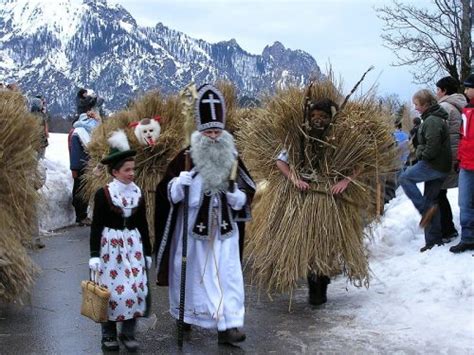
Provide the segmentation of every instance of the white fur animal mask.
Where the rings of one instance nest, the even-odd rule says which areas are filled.
[[[159,123],[160,116],[158,116],[151,119],[145,118],[138,122],[134,122],[129,125],[134,126],[134,133],[137,139],[141,145],[146,146],[150,146],[156,144],[159,137],[161,131],[161,127]]]

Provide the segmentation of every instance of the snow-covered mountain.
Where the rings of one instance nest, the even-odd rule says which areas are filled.
[[[17,81],[26,94],[43,94],[48,99],[50,112],[65,115],[75,111],[74,98],[79,87],[92,88],[106,99],[107,109],[114,110],[122,107],[139,92],[157,88],[166,93],[176,92],[192,80],[199,84],[224,79],[230,80],[237,86],[240,95],[254,97],[264,92],[269,92],[292,83],[303,85],[312,76],[317,77],[321,75],[320,69],[312,56],[300,50],[290,50],[278,42],[265,47],[261,55],[253,55],[242,49],[234,39],[214,44],[192,38],[181,32],[173,30],[159,23],[154,27],[140,26],[125,8],[119,5],[108,4],[106,0],[0,0],[0,82]]]

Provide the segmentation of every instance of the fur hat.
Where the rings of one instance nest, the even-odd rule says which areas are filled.
[[[195,118],[197,130],[201,132],[207,129],[225,129],[225,115],[226,113],[224,96],[217,88],[209,84],[205,84],[198,89],[197,98],[195,104]]]
[[[106,157],[101,160],[101,163],[105,165],[113,165],[122,160],[126,158],[131,157],[136,155],[136,151],[130,149],[129,143],[125,132],[121,129],[113,132],[107,141],[110,147],[109,153]]]
[[[465,79],[464,83],[463,83],[466,88],[474,88],[474,73],[472,74],[471,74]]]

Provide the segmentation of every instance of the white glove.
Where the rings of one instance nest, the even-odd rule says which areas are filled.
[[[151,269],[152,265],[152,258],[151,256],[147,256],[145,257],[146,263],[146,267],[147,269]]]
[[[237,188],[236,188],[234,192],[226,192],[226,196],[228,204],[230,205],[232,209],[237,210],[241,210],[244,205],[246,201],[246,194]]]
[[[93,257],[89,259],[89,266],[90,270],[95,271],[99,271],[100,265],[101,267],[101,262],[99,257]]]
[[[179,176],[171,181],[171,189],[170,191],[171,199],[173,203],[177,203],[184,199],[184,186],[190,186],[192,182],[192,173],[187,171],[182,171]]]
[[[192,173],[187,171],[182,171],[176,180],[176,183],[182,186],[190,186],[192,182]]]

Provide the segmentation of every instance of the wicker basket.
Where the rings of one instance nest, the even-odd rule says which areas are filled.
[[[101,323],[108,321],[108,307],[110,296],[110,291],[103,287],[93,281],[85,281],[85,280],[81,282],[82,293],[82,297],[81,314],[91,319],[96,322]]]

